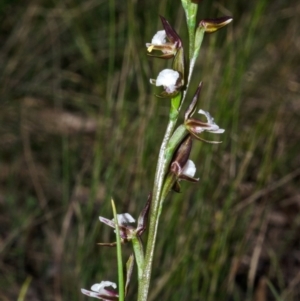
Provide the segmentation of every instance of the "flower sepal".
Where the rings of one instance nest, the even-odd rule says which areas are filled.
[[[138,237],[139,237],[145,232],[147,225],[149,213],[149,211],[152,199],[152,193],[149,193],[147,201],[144,207],[139,216],[137,224],[137,227],[135,231]]]
[[[201,21],[200,20],[199,27],[205,28],[204,29],[206,33],[211,33],[215,32],[228,24],[232,22],[233,18],[231,17],[226,16],[224,17],[217,18],[213,19],[205,19]]]

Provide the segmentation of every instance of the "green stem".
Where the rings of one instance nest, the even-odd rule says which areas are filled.
[[[124,301],[124,293],[125,291],[124,284],[123,269],[122,258],[121,243],[120,232],[117,217],[116,208],[113,200],[111,200],[112,208],[113,210],[114,222],[115,220],[116,232],[117,252],[118,272],[118,279],[119,297],[119,301]]]
[[[151,276],[151,272],[154,252],[157,233],[158,221],[157,217],[160,206],[160,197],[162,190],[164,182],[164,178],[168,167],[170,162],[169,157],[166,157],[166,150],[170,139],[174,130],[177,121],[178,115],[178,111],[171,108],[170,117],[168,125],[161,146],[159,154],[155,177],[153,191],[152,202],[150,212],[149,230],[148,237],[145,259],[143,270],[142,278],[139,285],[138,301],[146,301],[147,299],[149,288]]]
[[[165,182],[162,192],[161,197],[160,207],[159,205],[157,220],[159,220],[162,210],[164,201],[169,192],[172,188],[176,180],[176,176],[173,174],[169,174],[166,179]],[[157,222],[156,227],[158,227],[158,223]],[[157,232],[157,229],[156,230]]]
[[[193,56],[195,43],[195,34],[196,18],[198,6],[197,4],[193,3],[189,0],[182,0],[182,5],[184,9],[186,15],[186,19],[188,28],[189,38],[189,58],[190,60]]]
[[[172,186],[175,180],[165,180],[165,176],[174,153],[180,143],[187,135],[187,131],[184,126],[179,126],[174,133],[174,130],[178,116],[174,117],[174,112],[171,112],[170,116],[174,118],[170,118],[168,126],[161,146],[155,179],[153,193],[152,205],[151,207],[148,239],[142,277],[139,284],[138,301],[146,301],[148,294],[151,277],[151,273],[153,258],[160,215],[162,210],[162,204],[168,192]]]

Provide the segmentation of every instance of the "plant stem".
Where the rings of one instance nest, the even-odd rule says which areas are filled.
[[[124,286],[123,267],[122,261],[121,242],[120,233],[117,216],[116,209],[113,199],[111,199],[112,208],[113,212],[114,219],[116,227],[116,236],[117,248],[117,252],[118,272],[118,277],[119,297],[119,301],[124,301],[124,291],[125,293]]]
[[[186,16],[187,25],[188,29],[189,37],[189,58],[191,58],[193,57],[195,42],[195,34],[196,18],[198,7],[198,5],[194,3],[193,3],[189,0],[182,0],[182,5],[184,9]]]
[[[169,113],[173,118],[170,117],[169,123],[161,146],[155,179],[154,186],[152,204],[150,215],[149,231],[145,259],[143,269],[143,274],[139,284],[138,301],[146,301],[147,299],[150,282],[152,265],[155,246],[160,214],[161,214],[163,202],[172,186],[175,180],[172,176],[165,179],[166,173],[174,153],[180,143],[186,136],[188,132],[183,125],[179,126],[175,132],[174,131],[178,116],[174,117],[174,112]]]
[[[153,195],[150,213],[149,231],[146,252],[142,278],[139,287],[138,297],[138,301],[147,301],[148,293],[150,282],[152,265],[154,252],[156,239],[159,220],[157,219],[161,201],[161,194],[164,182],[164,178],[171,159],[166,154],[167,146],[175,127],[177,121],[178,115],[174,116],[174,112],[172,112],[169,121],[162,144],[160,150],[154,182]]]

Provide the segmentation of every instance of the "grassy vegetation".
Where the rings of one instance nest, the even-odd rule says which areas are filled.
[[[180,33],[185,41],[186,29],[180,1],[127,1],[77,0],[59,1],[34,0],[24,1],[1,1],[0,58],[1,89],[0,112],[0,300],[85,300],[79,289],[105,279],[117,281],[117,269],[114,250],[96,246],[97,242],[115,241],[113,232],[98,221],[98,215],[112,217],[109,198],[114,197],[118,211],[138,216],[151,189],[159,146],[164,132],[169,103],[154,97],[155,90],[148,82],[167,64],[163,61],[147,59],[145,45],[161,25],[157,15],[164,15]],[[299,231],[300,183],[299,128],[300,57],[299,22],[300,5],[296,0],[243,2],[235,1],[201,1],[198,19],[226,15],[234,16],[233,24],[214,35],[206,36],[193,78],[194,90],[201,79],[204,83],[201,98],[201,107],[210,111],[219,125],[226,130],[222,145],[195,144],[192,156],[198,168],[197,174],[202,180],[196,185],[182,184],[183,193],[173,195],[167,200],[160,227],[150,300],[203,300],[207,301],[248,300],[300,300],[299,280]],[[135,280],[132,280],[128,300],[134,300],[136,292]],[[125,245],[124,252],[128,256],[131,248]]]

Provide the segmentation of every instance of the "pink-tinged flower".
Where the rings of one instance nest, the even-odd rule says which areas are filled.
[[[150,193],[148,199],[145,206],[140,214],[138,219],[137,226],[130,225],[135,223],[135,219],[128,213],[121,214],[117,214],[118,226],[120,232],[121,242],[125,243],[131,240],[135,237],[139,238],[144,232],[146,228],[148,217],[149,210],[151,202],[152,195]],[[99,219],[101,222],[115,229],[116,227],[115,220],[113,219],[111,220],[100,216]],[[99,245],[106,246],[115,246],[116,242],[112,243],[98,243]]]
[[[151,43],[146,43],[147,50],[149,53],[148,55],[160,58],[162,58],[166,59],[171,58],[176,55],[178,49],[182,47],[182,43],[180,38],[176,32],[169,23],[164,17],[161,17],[161,19],[164,29],[157,32],[153,37]],[[149,54],[154,50],[162,52],[163,53],[159,55],[155,55]]]
[[[194,97],[191,104],[186,112],[185,116],[185,120],[184,125],[185,123],[186,128],[190,133],[194,137],[199,140],[206,142],[215,143],[220,143],[218,142],[212,141],[208,141],[200,137],[199,134],[200,134],[205,131],[216,134],[220,134],[224,133],[225,130],[219,127],[209,113],[201,109],[197,112],[200,114],[205,115],[207,122],[192,118],[192,116],[196,110],[197,103],[200,92],[202,87],[202,83],[200,83],[198,87]]]
[[[156,80],[154,79],[150,79],[150,83],[157,86],[163,86],[165,91],[158,95],[156,96],[161,97],[174,97],[177,93],[178,95],[178,91],[182,86],[183,84],[181,76],[179,72],[172,69],[163,69],[159,74]]]
[[[201,21],[200,20],[199,27],[200,27],[204,28],[205,32],[210,33],[212,33],[216,31],[230,23],[233,19],[234,18],[230,17],[225,16],[227,17],[223,17],[212,19],[205,19]]]
[[[81,289],[81,292],[85,295],[96,298],[106,301],[113,300],[118,300],[119,296],[116,292],[110,289],[107,289],[107,287],[111,287],[116,290],[117,286],[115,283],[108,281],[102,281],[102,282],[95,284],[91,287],[91,291],[85,289]]]

